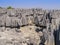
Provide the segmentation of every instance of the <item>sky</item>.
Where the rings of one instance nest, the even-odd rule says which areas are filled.
[[[37,8],[50,9],[60,9],[60,0],[0,0],[0,7],[6,7],[11,6],[15,8]]]

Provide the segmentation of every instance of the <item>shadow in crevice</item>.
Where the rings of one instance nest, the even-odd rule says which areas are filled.
[[[26,44],[29,45],[33,45],[33,43],[29,43],[31,44]]]
[[[46,45],[44,44],[45,42],[45,37],[43,36],[39,37],[41,38],[41,43],[40,41],[39,45]]]
[[[59,27],[55,32],[54,30],[54,33],[55,45],[60,45],[60,24]]]

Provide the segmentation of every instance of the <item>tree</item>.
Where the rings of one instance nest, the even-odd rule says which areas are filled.
[[[1,9],[3,8],[1,7],[0,7]]]
[[[14,9],[10,6],[8,6],[7,9]]]

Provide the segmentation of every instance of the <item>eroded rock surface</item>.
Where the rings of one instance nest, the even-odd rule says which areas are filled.
[[[56,38],[57,33],[56,32],[57,30],[59,34],[60,26],[59,28],[60,22],[60,10],[49,10],[35,9],[0,9],[0,45],[56,45],[58,41],[59,44],[58,39],[59,39],[58,36]]]

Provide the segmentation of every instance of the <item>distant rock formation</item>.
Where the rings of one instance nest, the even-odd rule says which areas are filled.
[[[59,33],[60,27],[59,29],[60,22],[60,10],[44,10],[40,9],[36,8],[38,9],[0,9],[0,45],[60,45],[58,44],[60,41],[60,36],[59,38],[60,32]],[[59,32],[58,34],[56,33]]]

